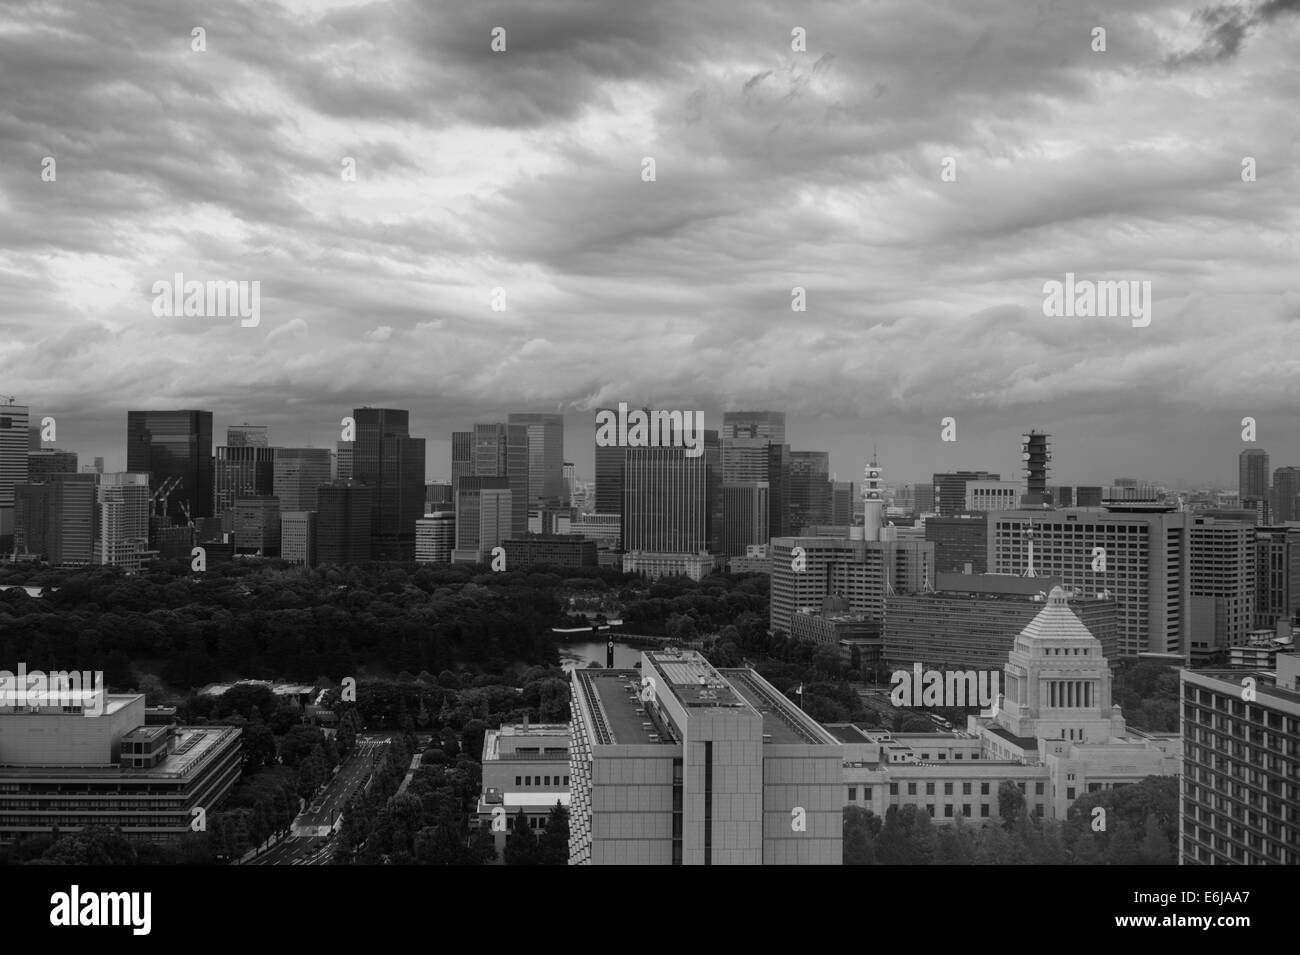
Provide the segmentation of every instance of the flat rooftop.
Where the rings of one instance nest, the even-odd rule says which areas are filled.
[[[673,743],[672,738],[652,737],[658,732],[640,699],[641,671],[634,669],[619,670],[601,669],[580,669],[572,671],[589,698],[599,703],[600,711],[596,718],[597,739],[592,742],[606,745],[610,744],[631,745],[640,744]]]
[[[1027,751],[1037,751],[1037,740],[1033,738],[1021,737],[1014,734],[1002,727],[996,724],[989,724],[986,728],[988,732]]]
[[[170,726],[160,725],[140,726],[123,735],[122,742],[147,742],[156,740],[161,737],[166,736],[170,730]]]
[[[834,735],[803,713],[801,709],[749,668],[718,670],[739,695],[763,717],[764,742],[776,744],[812,744],[839,745]]]
[[[687,708],[693,707],[742,706],[741,700],[721,675],[702,655],[695,651],[648,651],[643,654],[666,687]]]
[[[1277,674],[1273,671],[1238,668],[1229,670],[1220,669],[1210,670],[1187,670],[1188,675],[1201,676],[1232,684],[1234,692],[1240,692],[1243,678],[1250,677],[1255,679],[1257,696],[1294,704],[1300,704],[1300,692],[1277,686],[1275,682]]]
[[[14,765],[0,766],[0,777],[22,779],[85,777],[143,780],[151,778],[176,778],[188,773],[216,752],[240,732],[239,727],[225,726],[198,727],[175,727],[177,747],[153,768],[121,768],[117,763],[86,766],[48,766]],[[166,730],[168,727],[155,727],[160,730]]]

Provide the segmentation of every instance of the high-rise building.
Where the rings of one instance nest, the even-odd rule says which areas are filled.
[[[563,471],[564,495],[562,502],[562,506],[574,506],[577,499],[576,488],[576,465],[571,462],[563,462]]]
[[[1193,515],[1189,527],[1189,575],[1190,579],[1189,630],[1190,655],[1193,663],[1205,661],[1217,653],[1244,642],[1255,626],[1256,610],[1257,576],[1255,563],[1257,556],[1256,533],[1253,525]]]
[[[723,526],[721,544],[721,553],[728,557],[744,557],[750,544],[768,544],[769,498],[769,488],[767,482],[748,482],[735,484],[726,483],[722,484],[723,510]]]
[[[835,738],[751,669],[716,670],[696,651],[642,653],[640,670],[575,669],[572,674],[570,769],[570,864],[707,865],[746,864],[841,864],[844,750]]]
[[[926,518],[924,524],[924,539],[934,544],[935,571],[942,573],[962,573],[983,574],[988,570],[988,519],[983,515],[958,515],[949,517],[933,516]]]
[[[1251,500],[1269,500],[1269,454],[1262,449],[1251,448],[1242,451],[1239,456],[1239,472],[1238,495],[1240,501]]]
[[[458,431],[452,433],[452,450],[451,481],[454,487],[458,478],[475,474],[474,465],[474,433],[470,431]]]
[[[1050,435],[1033,430],[1022,435],[1021,453],[1026,475],[1026,490],[1023,507],[1037,507],[1052,503],[1047,492],[1047,479],[1050,468],[1051,454]]]
[[[354,441],[338,441],[336,445],[336,449],[334,465],[334,479],[345,481],[352,479],[353,469],[353,453]]]
[[[529,488],[530,473],[528,428],[521,424],[491,423],[474,425],[474,475],[480,477],[503,477],[507,479],[512,501],[512,514],[509,532],[506,536],[521,537],[528,532]]]
[[[151,489],[156,492],[163,483],[174,477],[180,481],[168,498],[166,515],[176,523],[186,523],[182,504],[187,503],[191,518],[212,517],[215,511],[212,430],[212,412],[192,410],[148,411],[128,411],[127,473],[148,473]]]
[[[914,485],[914,512],[920,514],[935,513],[936,507],[935,487],[933,483],[919,483]]]
[[[268,426],[250,425],[246,423],[239,426],[228,426],[226,447],[268,447]]]
[[[8,404],[0,406],[0,551],[8,551],[13,541],[14,528],[15,486],[28,481],[28,467],[30,444],[30,436],[28,428],[29,409],[26,405]]]
[[[436,510],[417,521],[415,558],[417,562],[430,563],[450,563],[455,544],[456,515],[453,510]]]
[[[456,484],[456,500],[455,523],[456,545],[451,556],[453,562],[482,563],[487,562],[493,549],[510,537],[513,515],[513,495],[510,479],[504,476],[473,476],[461,477]]]
[[[271,495],[274,488],[275,448],[247,444],[242,446],[220,446],[216,448],[214,471],[214,494],[212,516],[223,516],[233,508],[238,498]],[[195,516],[191,505],[191,515]]]
[[[149,526],[151,495],[150,483],[151,475],[143,473],[118,472],[100,475],[98,486],[98,517],[96,551],[97,563],[121,567],[130,571],[139,571],[151,556],[149,549]]]
[[[100,474],[104,473],[104,458],[101,456],[97,456],[93,458],[93,468],[95,472]]]
[[[1300,865],[1300,654],[1277,654],[1276,672],[1181,670],[1180,675],[1183,748],[1179,860],[1181,865]],[[1254,690],[1249,699],[1242,700],[1246,678],[1252,679]]]
[[[599,563],[596,541],[585,539],[581,535],[563,534],[543,534],[521,539],[506,539],[501,544],[507,557],[507,569],[526,569],[532,567],[569,568],[596,567]]]
[[[849,612],[876,621],[884,619],[885,598],[894,594],[923,590],[933,576],[934,545],[926,541],[889,539],[871,541],[854,538],[806,537],[781,537],[771,541],[770,629],[789,632],[793,614],[799,610],[820,608],[825,597],[836,596],[847,598]]]
[[[770,512],[769,519],[769,534],[774,537],[799,533],[802,529],[793,526],[790,519],[791,503],[790,445],[771,443],[767,445]]]
[[[719,436],[725,450],[727,440],[744,438],[761,439],[774,444],[786,444],[786,424],[784,412],[760,411],[724,412],[722,426]]]
[[[283,511],[280,516],[280,558],[290,563],[303,564],[309,568],[314,567],[317,562],[316,533],[316,511]]]
[[[990,573],[1057,577],[1073,592],[1113,594],[1119,607],[1119,644],[1121,656],[1136,656],[1143,653],[1170,654],[1186,657],[1189,647],[1188,513],[1172,511],[1172,505],[1148,504],[1113,504],[1102,510],[1009,511],[990,514],[987,559]]]
[[[66,451],[51,448],[28,452],[28,477],[36,477],[42,475],[56,473],[78,473],[78,457],[76,452]]]
[[[968,481],[965,490],[965,510],[970,512],[989,513],[987,512],[1018,509],[1021,505],[1021,498],[1033,497],[1033,494],[1023,494],[1020,485],[1014,482],[998,481]],[[1027,506],[1037,506],[1042,505],[1046,492],[1037,493],[1037,504]]]
[[[982,471],[961,471],[957,472],[935,473],[933,477],[935,500],[938,513],[942,516],[951,516],[961,513],[965,507],[967,483],[971,481],[1000,481],[1000,474]]]
[[[318,563],[344,565],[368,561],[373,557],[371,552],[374,489],[357,481],[336,481],[318,489],[318,503],[316,523],[316,550]]]
[[[1256,564],[1255,628],[1273,629],[1279,621],[1292,621],[1300,612],[1300,526],[1276,526],[1255,528]]]
[[[97,474],[48,473],[16,486],[14,546],[18,553],[37,556],[56,566],[88,566],[96,563],[94,546],[98,511],[97,504]]]
[[[1049,490],[1052,496],[1052,503],[1059,508],[1068,508],[1074,506],[1074,490],[1073,486],[1052,486]]]
[[[668,447],[635,447],[625,449],[623,520],[622,532],[624,550],[659,553],[700,554],[709,552],[712,538],[711,505],[709,498],[709,466],[705,456],[688,457],[684,448]]]
[[[565,497],[563,470],[564,419],[562,414],[546,413],[510,413],[506,419],[509,425],[521,425],[526,428],[528,455],[528,479],[526,495],[526,507],[534,507],[540,505],[559,506]]]
[[[852,524],[854,519],[855,483],[851,481],[833,481],[832,493],[831,522],[834,525],[847,525]]]
[[[789,456],[790,478],[790,525],[796,533],[803,533],[806,528],[831,524],[832,485],[829,473],[829,453],[823,452],[791,451]]]
[[[1103,488],[1099,486],[1075,486],[1075,506],[1079,508],[1101,507],[1103,498]]]
[[[615,445],[603,445],[596,441],[594,455],[596,488],[595,493],[595,512],[603,514],[622,514],[625,458],[625,448]],[[597,409],[594,413],[593,423],[603,410],[616,414],[613,409]]]
[[[233,541],[236,553],[255,554],[263,556],[279,556],[281,533],[280,500],[272,495],[255,496],[243,496],[236,498],[233,509]]]
[[[454,483],[432,482],[425,482],[425,516],[443,510],[454,512],[455,503],[453,489]]]
[[[411,560],[414,555],[415,522],[424,514],[425,439],[411,437],[409,431],[409,412],[405,410],[362,407],[354,409],[353,416],[356,426],[356,438],[353,448],[352,479],[372,487],[372,557],[381,560]]]
[[[274,453],[272,493],[279,499],[282,511],[314,511],[317,506],[317,491],[320,486],[330,483],[330,454],[328,449],[304,448],[275,448]]]
[[[1288,466],[1276,469],[1273,473],[1272,502],[1272,522],[1278,524],[1300,519],[1300,467]]]
[[[883,657],[887,667],[909,669],[919,661],[925,669],[997,669],[1005,662],[1016,637],[1044,607],[1043,595],[1059,584],[1059,579],[939,572],[932,592],[899,594],[886,598]],[[1091,594],[1067,594],[1067,604],[1097,639],[1108,657],[1118,654],[1116,600]]]

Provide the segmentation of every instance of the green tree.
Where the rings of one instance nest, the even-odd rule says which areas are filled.
[[[558,803],[552,808],[538,843],[538,864],[547,865],[567,865],[569,858],[569,816],[567,808]]]
[[[510,831],[507,836],[503,852],[503,862],[508,865],[539,865],[539,847],[537,838],[530,827],[528,819],[521,808],[513,819]]]
[[[1003,780],[999,785],[997,794],[999,811],[999,815],[1003,821],[1003,827],[1009,832],[1015,824],[1025,813],[1026,801],[1024,793],[1016,783],[1010,780]]]

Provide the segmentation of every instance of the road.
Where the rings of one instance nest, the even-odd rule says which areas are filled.
[[[332,828],[354,794],[369,780],[389,742],[388,738],[375,736],[357,736],[357,751],[344,762],[332,779],[307,808],[293,822],[293,833],[246,865],[278,865],[327,864],[336,840]]]

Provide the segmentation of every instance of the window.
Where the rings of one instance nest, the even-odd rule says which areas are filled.
[[[1067,799],[1071,802],[1075,800],[1075,787],[1067,787]]]
[[[848,800],[851,802],[856,801],[857,796],[856,795],[857,791],[856,787],[848,787]]]
[[[953,817],[953,805],[947,803],[944,807],[944,815],[947,819]]]
[[[863,800],[869,803],[872,799],[872,787],[863,787]]]
[[[563,785],[567,787],[570,785],[570,778],[567,774],[563,778]]]
[[[522,785],[522,776],[515,776],[515,784],[517,787]]]
[[[990,814],[989,810],[990,808],[988,804],[982,804],[980,808],[981,810],[980,814],[982,818],[987,818]]]
[[[971,804],[962,804],[962,815],[967,818],[971,817]]]
[[[898,796],[898,784],[890,782],[889,787],[889,795],[894,796]]]
[[[549,775],[544,777],[544,784],[548,786],[550,785],[550,777]]]
[[[532,776],[525,776],[525,786],[532,786]]]
[[[926,795],[935,795],[935,784],[931,782],[926,782]]]
[[[1043,804],[1037,804],[1035,807],[1035,815],[1039,817],[1044,817],[1044,808]]]
[[[908,795],[916,795],[916,782],[910,782],[907,784],[908,788]]]
[[[1044,782],[1036,782],[1035,785],[1035,794],[1040,796],[1044,794]]]
[[[962,795],[970,795],[972,792],[972,786],[970,782],[963,782],[962,787]]]
[[[947,781],[944,785],[944,795],[949,796],[953,795],[953,783]]]
[[[930,816],[933,817],[935,816],[935,806],[932,804],[927,804],[926,808]]]
[[[981,795],[989,795],[990,791],[990,784],[987,782],[983,782],[981,785]]]

